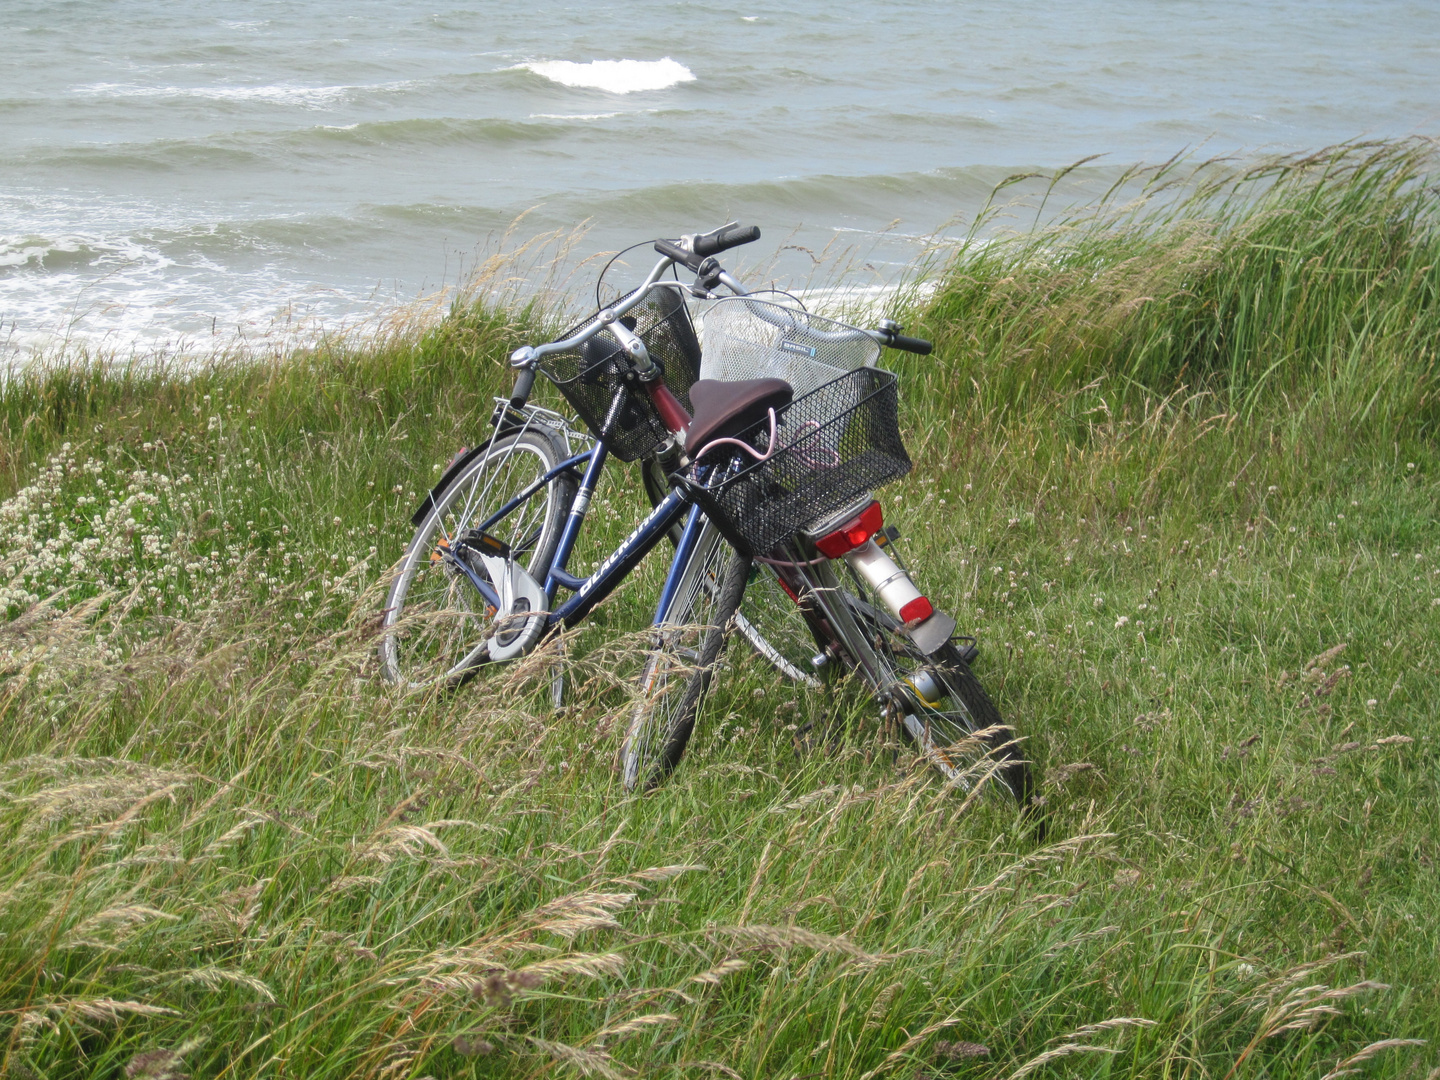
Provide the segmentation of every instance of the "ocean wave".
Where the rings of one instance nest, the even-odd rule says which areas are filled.
[[[517,66],[565,87],[595,89],[616,94],[662,90],[686,82],[694,81],[696,77],[686,66],[666,56],[658,61],[623,60],[600,60],[583,63],[568,61],[549,61],[525,63]]]
[[[82,234],[66,234],[49,237],[31,234],[25,235],[0,236],[0,276],[28,271],[51,273],[88,269],[106,270],[122,266],[142,265],[152,270],[163,270],[174,262],[157,249],[129,236],[105,238]]]
[[[284,141],[288,143],[307,143],[317,140],[331,144],[348,144],[368,146],[436,146],[466,144],[485,145],[549,140],[566,134],[562,124],[490,118],[422,117],[397,120],[362,122],[341,126],[323,126],[285,134]],[[531,120],[570,119],[559,117],[535,117]]]
[[[374,154],[404,148],[451,147],[492,147],[549,141],[565,137],[570,127],[561,118],[520,120],[439,118],[412,119],[309,126],[284,131],[240,130],[204,137],[33,148],[15,158],[27,166],[69,169],[80,168],[100,173],[110,170],[161,172],[200,169],[242,170],[326,155],[372,160]]]
[[[669,182],[607,193],[588,193],[584,198],[585,213],[601,221],[655,218],[700,222],[709,221],[720,207],[731,216],[761,222],[810,222],[906,218],[923,208],[941,206],[963,207],[983,200],[997,182],[1016,170],[1002,167],[973,166],[918,172],[843,174],[812,174],[746,182],[704,181]]]
[[[530,119],[542,119],[566,121],[591,121],[615,118],[623,114],[617,112],[608,112],[604,113],[584,114],[562,114],[540,113],[531,115]]]
[[[247,86],[152,86],[110,83],[96,83],[74,88],[72,92],[78,95],[110,99],[145,98],[163,100],[192,100],[238,102],[255,102],[312,109],[322,109],[362,93],[400,89],[408,84],[307,86],[292,84],[278,84]]]

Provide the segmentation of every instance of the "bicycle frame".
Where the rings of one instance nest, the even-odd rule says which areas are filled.
[[[667,613],[681,573],[705,524],[699,509],[684,489],[677,489],[658,504],[587,579],[569,574],[566,568],[609,454],[603,442],[567,459],[540,476],[476,527],[483,533],[499,523],[555,477],[584,463],[585,470],[550,566],[533,568],[544,577],[544,592],[552,604],[559,586],[570,590],[573,596],[547,614],[546,629],[562,624],[572,628],[611,593],[682,517],[688,516],[656,610],[655,623],[659,624]],[[463,574],[491,606],[500,607],[500,599],[493,586],[461,560],[448,553],[445,558]]]

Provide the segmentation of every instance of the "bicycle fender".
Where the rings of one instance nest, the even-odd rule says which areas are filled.
[[[443,472],[440,478],[423,499],[411,519],[412,526],[418,527],[435,506],[438,496],[453,479],[478,456],[486,452],[496,439],[502,438],[522,429],[522,424],[502,424],[498,430],[483,440],[476,446],[459,454]],[[540,432],[540,425],[530,428],[530,430]],[[562,452],[563,448],[555,446],[556,452]]]
[[[434,507],[441,491],[472,461],[479,455],[485,453],[501,432],[488,437],[475,447],[458,455],[444,471],[437,482],[423,499],[411,519],[412,526],[418,527]]]
[[[931,656],[950,640],[957,626],[956,620],[944,612],[936,611],[928,618],[906,631],[911,639],[925,656]]]

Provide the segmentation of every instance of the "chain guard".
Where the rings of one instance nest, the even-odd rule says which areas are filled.
[[[497,556],[478,554],[487,576],[499,595],[501,604],[494,618],[496,631],[487,642],[487,651],[491,662],[511,660],[529,650],[539,640],[545,628],[548,602],[543,588],[515,561]]]

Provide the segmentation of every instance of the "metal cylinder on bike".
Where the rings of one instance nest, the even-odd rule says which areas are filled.
[[[848,565],[871,587],[875,594],[902,622],[909,623],[923,620],[933,614],[933,606],[912,582],[909,576],[872,538],[843,555]]]
[[[632,362],[636,376],[652,401],[660,420],[682,446],[691,417],[665,383],[660,366],[652,359],[641,337],[619,320],[608,321],[608,327]]]

